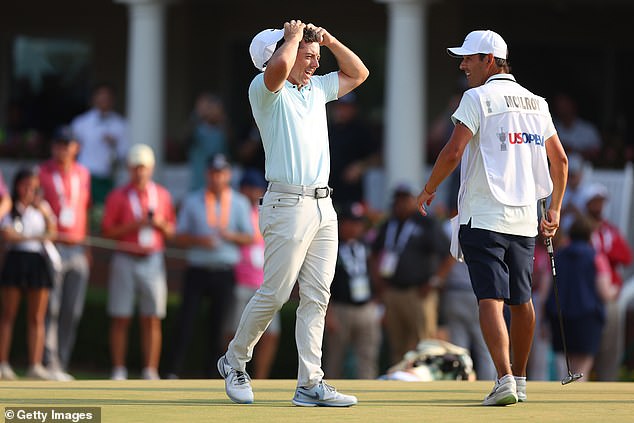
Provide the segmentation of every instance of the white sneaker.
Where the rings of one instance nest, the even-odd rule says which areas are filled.
[[[253,403],[254,397],[250,382],[251,379],[247,373],[235,369],[230,366],[224,355],[218,360],[217,365],[218,371],[225,381],[225,389],[228,396],[233,402],[241,404],[248,404]]]
[[[127,380],[128,376],[127,372],[127,368],[123,366],[117,366],[113,368],[110,379],[119,381],[123,380]]]
[[[73,376],[66,372],[60,369],[50,369],[49,367],[48,371],[51,376],[52,376],[53,380],[65,382],[67,382],[75,380]]]
[[[17,378],[16,374],[14,372],[9,363],[5,362],[1,363],[0,364],[0,379],[5,380],[16,380]]]
[[[145,367],[142,371],[142,379],[147,380],[160,380],[160,377],[157,370],[155,368]]]
[[[53,379],[53,380],[66,382],[76,380],[73,376],[68,373],[64,371],[60,365],[55,363],[49,363],[46,367],[47,370]]]
[[[506,375],[496,381],[493,389],[489,395],[485,398],[482,404],[485,405],[495,405],[499,406],[515,404],[518,400],[515,378],[511,375]]]
[[[41,380],[55,380],[53,375],[41,364],[34,364],[29,367],[25,376],[30,379]]]
[[[357,398],[354,396],[342,394],[338,392],[333,386],[329,385],[322,380],[320,383],[310,388],[302,387],[298,387],[293,398],[292,403],[297,406],[303,406],[310,407],[319,406],[348,407],[357,404]]]
[[[526,377],[524,377],[514,376],[514,377],[516,384],[516,388],[518,400],[518,402],[523,402],[527,401],[526,388]]]

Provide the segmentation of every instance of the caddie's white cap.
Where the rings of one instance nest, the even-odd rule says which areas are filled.
[[[140,166],[153,167],[155,163],[155,159],[153,151],[148,145],[144,144],[134,144],[130,149],[128,153],[127,160],[128,166],[133,167]]]
[[[253,39],[249,47],[249,52],[255,67],[261,71],[264,71],[266,64],[270,59],[275,51],[276,45],[284,36],[284,30],[280,29],[266,29],[257,34]]]
[[[500,35],[493,31],[489,30],[477,30],[469,33],[466,37],[461,47],[447,48],[449,55],[456,57],[461,57],[480,53],[484,54],[488,54],[492,53],[496,58],[507,59],[507,44]]]

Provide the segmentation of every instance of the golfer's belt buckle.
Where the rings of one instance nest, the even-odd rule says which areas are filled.
[[[328,187],[320,187],[315,189],[314,194],[314,198],[316,199],[320,199],[329,197],[331,195],[332,189]]]

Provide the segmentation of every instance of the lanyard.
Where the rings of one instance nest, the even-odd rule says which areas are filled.
[[[597,251],[606,253],[610,251],[612,248],[614,240],[614,236],[609,229],[600,227],[597,231],[596,229],[591,236],[591,243],[595,249]]]
[[[365,246],[361,243],[357,241],[353,241],[352,243],[347,243],[340,246],[339,251],[340,256],[345,269],[349,276],[353,277],[367,274],[367,258]]]
[[[52,176],[55,189],[60,201],[60,205],[65,206],[71,206],[76,204],[78,200],[79,194],[80,186],[79,176],[75,173],[71,174],[70,189],[71,187],[70,197],[67,197],[63,179],[59,172],[55,172]]]
[[[229,222],[231,201],[232,194],[231,189],[227,188],[220,193],[220,217],[219,221],[216,213],[218,204],[217,203],[215,194],[208,191],[205,192],[205,201],[207,216],[207,222],[210,228],[217,227],[223,229],[227,228]]]
[[[394,220],[389,222],[386,232],[385,245],[385,249],[399,253],[403,251],[409,239],[414,232],[416,227],[414,223],[409,220],[405,221],[397,240],[396,237],[398,222]]]
[[[134,215],[136,219],[140,219],[144,217],[143,214],[143,210],[139,198],[137,194],[136,189],[132,188],[128,191],[128,197],[131,208]],[[150,210],[154,212],[157,210],[158,202],[158,195],[156,187],[154,183],[149,183],[146,189],[148,200],[148,211]]]

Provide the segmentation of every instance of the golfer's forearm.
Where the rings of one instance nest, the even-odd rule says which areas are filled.
[[[266,87],[272,92],[277,92],[283,85],[285,80],[287,79],[296,60],[298,44],[293,42],[286,42],[276,51],[268,62],[265,70],[264,77]]]

